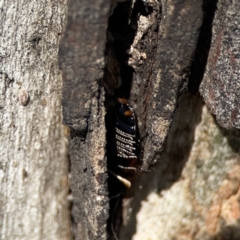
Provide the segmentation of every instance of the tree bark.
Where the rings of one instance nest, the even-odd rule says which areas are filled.
[[[107,178],[105,152],[105,135],[106,135],[104,118],[105,114],[104,103],[104,94],[103,87],[99,85],[99,80],[103,78],[104,60],[104,54],[106,39],[106,32],[108,15],[110,8],[110,1],[100,0],[86,0],[82,1],[69,1],[68,8],[68,16],[65,34],[61,44],[60,55],[60,63],[63,74],[63,122],[71,128],[69,151],[71,160],[71,187],[73,198],[72,214],[74,234],[75,239],[94,240],[106,239],[107,235],[106,230],[106,226],[108,215],[108,196],[106,180]]]
[[[212,34],[213,32],[211,47],[207,64],[206,70],[201,88],[201,93],[207,106],[216,117],[217,120],[220,125],[226,128],[240,128],[240,108],[239,104],[240,94],[240,88],[239,71],[240,67],[239,48],[240,17],[239,14],[240,7],[238,1],[224,1],[218,0],[218,9],[216,12],[212,30]]]
[[[237,75],[239,66],[238,62],[239,49],[237,45],[239,37],[239,19],[238,14],[240,7],[239,3],[221,0],[222,1],[203,1],[204,17],[196,48],[194,60],[189,68],[191,72],[189,76],[188,88],[189,92],[183,93],[178,100],[178,107],[175,113],[164,153],[158,166],[149,174],[143,175],[137,179],[128,197],[123,200],[123,224],[119,232],[119,239],[157,239],[166,240],[170,239],[219,240],[227,239],[236,240],[240,238],[239,217],[240,178],[239,157],[240,152],[239,125],[239,96],[239,83]],[[173,2],[168,2],[169,9],[175,9]],[[198,93],[200,82],[202,98]],[[180,42],[177,48],[185,48]],[[184,29],[184,23],[178,27]],[[174,22],[181,22],[176,17]],[[207,108],[203,102],[203,98],[206,102]],[[216,119],[211,114],[216,114]],[[170,62],[174,62],[173,57]]]
[[[63,122],[70,127],[69,148],[71,175],[71,188],[73,197],[71,221],[74,239],[114,239],[114,231],[120,239],[232,239],[239,239],[239,209],[240,185],[239,168],[238,91],[237,69],[239,51],[237,47],[239,17],[239,4],[225,0],[214,1],[182,0],[148,0],[118,1],[90,0],[74,1],[70,0],[64,34],[60,47],[60,62],[63,80]],[[69,208],[67,201],[68,188],[67,179],[67,130],[61,126],[61,73],[58,67],[58,47],[65,19],[67,3],[63,1],[46,3],[19,1],[15,3],[2,1],[0,69],[2,95],[0,100],[1,118],[1,204],[1,239],[70,239]],[[109,204],[107,181],[106,137],[105,114],[114,99],[120,96],[126,97],[136,113],[142,148],[141,169],[153,172],[136,177],[130,190],[126,191],[116,207]],[[114,208],[107,229],[107,219],[109,215],[109,205]],[[211,114],[216,114],[217,122]]]
[[[68,185],[67,128],[62,126],[61,107],[61,91],[62,79],[58,64],[58,49],[66,14],[66,1],[9,1],[1,0],[0,5],[0,24],[1,28],[0,41],[0,130],[0,177],[1,181],[0,200],[0,239],[70,239],[70,217],[67,197],[69,189]]]

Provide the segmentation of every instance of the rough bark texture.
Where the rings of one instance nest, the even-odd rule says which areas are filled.
[[[107,239],[107,223],[109,204],[107,185],[106,147],[105,113],[104,100],[107,108],[113,98],[123,96],[130,99],[130,103],[136,111],[143,149],[143,169],[150,169],[158,162],[158,166],[150,173],[136,178],[131,189],[123,198],[122,213],[116,210],[108,224],[116,223],[115,230],[122,239],[234,240],[240,240],[239,219],[240,177],[239,173],[240,143],[239,123],[239,83],[238,79],[239,63],[239,5],[237,1],[219,0],[216,7],[216,1],[204,0],[144,0],[124,1],[88,0],[76,1],[70,0],[66,28],[61,46],[60,61],[63,77],[63,122],[70,127],[71,188],[73,197],[72,212],[72,228],[75,239],[94,240]],[[0,204],[0,239],[70,239],[69,208],[66,200],[68,195],[66,140],[67,133],[61,124],[61,74],[58,67],[58,48],[66,13],[66,1],[47,2],[31,1],[0,1],[1,12],[0,57],[0,157],[0,177],[1,181]],[[196,93],[203,75],[201,90],[206,106],[198,94],[183,93],[189,76],[189,91]],[[217,123],[207,108],[216,115]],[[106,101],[103,92],[102,83],[106,90]],[[168,135],[168,141],[163,155],[164,145]],[[223,129],[218,123],[233,130]],[[111,227],[108,236],[112,239]],[[119,217],[120,221],[115,221],[114,217]],[[213,35],[211,42],[211,28]]]
[[[40,1],[36,0],[22,1],[10,1],[0,0],[0,7],[0,118],[0,180],[1,184],[0,197],[0,239],[50,239],[70,239],[70,217],[67,200],[67,195],[69,190],[67,177],[68,173],[67,142],[67,132],[61,122],[61,75],[58,64],[58,48],[66,12],[66,1]]]
[[[146,53],[146,58],[141,64],[133,64],[137,76],[140,80],[139,92],[137,95],[137,105],[136,110],[139,117],[139,126],[144,148],[143,164],[143,168],[147,168],[155,164],[159,161],[164,148],[164,144],[168,133],[177,104],[178,97],[183,89],[189,74],[189,69],[195,52],[199,31],[202,21],[203,14],[201,1],[184,0],[186,1],[173,0],[175,1],[161,1],[157,5],[155,1],[149,1],[150,3],[154,2],[152,15],[156,10],[159,15],[151,25],[153,25],[145,30],[138,42],[134,48],[142,53]],[[138,23],[141,24],[141,17]],[[159,17],[162,20],[159,22]]]
[[[113,62],[117,60],[123,69],[128,64],[133,70],[132,79],[129,79],[129,70],[112,71],[112,75],[120,74],[121,84],[120,90],[115,90],[115,96],[121,96],[130,97],[130,103],[134,108],[138,117],[138,122],[143,150],[143,169],[147,169],[158,162],[163,151],[167,135],[176,107],[178,97],[186,84],[186,80],[189,74],[189,70],[195,51],[200,27],[202,23],[203,14],[201,1],[152,1],[134,1],[134,5],[128,2],[119,4],[109,20],[108,34],[112,37],[108,39],[107,52],[107,67],[108,71],[112,70]],[[115,82],[117,77],[110,79],[105,76],[105,85],[118,86]],[[132,90],[124,89],[127,85],[132,85]],[[108,60],[112,57],[111,65]],[[129,55],[127,60],[126,51]],[[125,83],[131,81],[131,84]]]
[[[100,0],[87,0],[83,1],[68,1],[68,16],[65,34],[61,45],[60,60],[63,76],[63,122],[71,127],[70,146],[69,150],[71,161],[71,186],[73,198],[73,203],[72,214],[74,234],[76,239],[93,240],[97,240],[106,239],[106,224],[108,216],[108,203],[106,179],[107,179],[105,154],[105,125],[104,118],[105,114],[104,103],[104,94],[103,89],[99,84],[99,79],[103,79],[104,57],[104,53],[106,41],[106,34],[108,15],[110,8],[110,1]]]
[[[219,0],[217,6],[217,11],[214,20],[212,30],[212,38],[211,47],[207,64],[207,67],[201,87],[201,92],[208,107],[212,113],[216,115],[217,120],[220,125],[227,128],[240,128],[240,81],[239,77],[240,67],[240,57],[239,53],[240,37],[240,6],[239,1]]]
[[[157,239],[166,240],[170,239],[219,240],[236,240],[240,238],[239,222],[240,216],[240,206],[239,202],[240,192],[239,164],[240,152],[240,147],[239,129],[226,130],[220,127],[205,106],[200,96],[184,93],[180,98],[171,129],[169,133],[166,148],[158,166],[149,174],[143,175],[135,181],[134,185],[123,202],[123,224],[119,239],[148,239],[153,240]],[[196,57],[201,58],[194,60],[191,70],[189,90],[196,93],[201,80],[198,75],[203,76],[204,67],[207,62],[207,72],[218,74],[218,78],[206,74],[201,87],[201,91],[211,111],[217,109],[212,113],[217,114],[217,119],[224,127],[237,127],[238,122],[237,115],[229,114],[220,114],[228,111],[238,112],[239,97],[237,74],[220,85],[218,79],[223,79],[221,74],[232,70],[226,64],[219,65],[216,55],[212,55],[212,46],[223,61],[227,61],[233,55],[225,53],[222,57],[220,49],[232,44],[232,31],[225,32],[225,42],[213,40],[224,35],[216,33],[214,29],[222,29],[222,24],[237,29],[238,25],[237,17],[234,13],[238,12],[239,4],[235,3],[229,4],[225,1],[220,1],[216,8],[216,1],[204,1],[203,9],[205,14],[196,50]],[[217,9],[214,20],[213,38],[208,63],[206,59],[211,37],[211,19],[213,19],[215,9]],[[221,92],[229,90],[227,99],[224,94],[220,97]],[[239,56],[239,49],[234,49],[235,56]],[[225,15],[233,14],[231,18],[226,19]],[[231,72],[233,75],[238,66],[234,64],[235,70]],[[227,46],[223,47],[223,43]]]
[[[120,239],[200,239],[238,239],[239,233],[237,220],[240,216],[239,211],[239,187],[240,183],[238,161],[239,163],[239,131],[226,131],[219,127],[204,105],[198,89],[207,63],[207,69],[212,69],[211,61],[206,62],[211,41],[211,26],[217,1],[181,0],[157,1],[153,0],[119,1],[112,1],[114,9],[110,10],[110,1],[86,0],[80,3],[69,0],[68,22],[60,53],[64,81],[63,96],[63,107],[64,123],[71,127],[70,148],[73,200],[72,213],[76,239],[107,239],[106,220],[108,216],[108,201],[106,185],[105,134],[104,117],[105,111],[103,105],[104,97],[102,87],[98,85],[102,82],[106,90],[106,111],[115,97],[127,97],[136,111],[143,149],[143,169],[149,170],[158,162],[158,167],[151,173],[135,179],[135,184],[123,197],[122,228],[121,221],[115,221],[121,214],[117,210],[113,211],[113,219],[108,222],[115,224],[114,228]],[[228,7],[220,4],[215,16],[216,26],[222,22],[217,19],[226,13]],[[210,98],[211,85],[205,80],[201,87],[201,94]],[[165,153],[162,152],[168,135],[168,139]],[[113,239],[113,235],[110,230],[108,239]],[[192,96],[189,92],[183,93],[187,88],[187,83]],[[169,130],[174,116],[174,122],[170,132]],[[230,10],[227,14],[233,14],[235,10]],[[236,17],[228,20],[235,21]]]

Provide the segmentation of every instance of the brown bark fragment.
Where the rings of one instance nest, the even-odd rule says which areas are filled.
[[[63,74],[63,122],[71,128],[70,145],[69,151],[71,162],[71,186],[73,198],[73,204],[72,211],[74,235],[76,239],[93,240],[106,240],[106,223],[108,216],[108,202],[106,180],[107,179],[105,153],[105,124],[104,120],[105,110],[103,105],[104,101],[104,93],[98,82],[103,76],[104,58],[104,54],[106,39],[106,31],[108,18],[108,14],[110,9],[110,1],[100,0],[86,0],[82,1],[68,1],[68,17],[64,37],[61,44],[60,57],[60,62]]]
[[[199,1],[162,1],[161,4],[150,0],[153,13],[145,18],[139,19],[139,30],[142,34],[137,34],[133,46],[132,52],[140,52],[140,60],[133,57],[132,64],[135,71],[135,79],[133,85],[133,93],[131,99],[136,106],[136,111],[138,116],[140,132],[144,147],[143,168],[147,168],[153,165],[159,160],[164,148],[164,145],[177,104],[177,100],[187,78],[194,53],[202,20],[203,13],[201,7],[203,2]]]

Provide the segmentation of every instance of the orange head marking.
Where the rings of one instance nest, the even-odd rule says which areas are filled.
[[[124,115],[127,116],[132,116],[133,114],[134,113],[130,110],[128,110],[124,112]]]
[[[125,98],[117,98],[117,101],[121,104],[127,104],[128,102],[129,101]]]

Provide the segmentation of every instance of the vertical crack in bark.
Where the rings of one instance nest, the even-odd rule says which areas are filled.
[[[106,64],[103,82],[106,90],[105,103],[106,110],[107,112],[112,110],[116,103],[116,98],[119,97],[129,99],[133,77],[133,69],[128,64],[129,55],[128,52],[133,42],[136,31],[137,30],[132,27],[131,14],[132,1],[128,1],[126,2],[118,3],[109,18],[109,22],[107,32],[107,40],[105,54]],[[108,233],[108,239],[115,239],[115,235],[118,231],[122,221],[121,214],[121,208],[122,196],[118,196],[118,194],[124,191],[122,184],[116,178],[109,174],[108,182],[110,203],[110,214],[107,225]],[[109,166],[109,161],[114,161],[115,159],[110,159],[108,151],[107,153],[108,157],[107,161]],[[106,115],[106,129],[108,129],[108,125],[109,123]],[[108,138],[107,141],[111,141]]]
[[[195,93],[199,92],[199,87],[203,78],[207,62],[209,52],[211,44],[212,34],[212,25],[216,9],[217,9],[217,4],[218,0],[204,0],[203,3],[203,8],[204,16],[196,48],[194,59],[191,66],[188,87],[190,92]]]
[[[106,91],[105,102],[106,112],[111,111],[111,108],[115,106],[117,98],[124,98],[129,99],[131,105],[136,111],[141,127],[141,135],[145,135],[145,125],[147,110],[146,112],[147,99],[150,93],[149,89],[151,85],[152,75],[158,40],[158,32],[160,20],[160,15],[158,2],[156,7],[152,1],[145,1],[137,0],[135,1],[127,1],[118,3],[109,18],[109,22],[107,32],[107,40],[105,52],[105,57],[106,63],[103,82]],[[114,239],[112,225],[115,230],[117,233],[121,225],[121,202],[124,195],[124,189],[121,183],[111,175],[109,175],[108,183],[109,187],[110,205],[110,216],[108,222],[108,239]],[[105,119],[107,130],[108,128],[108,123]],[[114,161],[114,159],[108,159],[108,161]],[[122,196],[115,198],[119,194]]]

